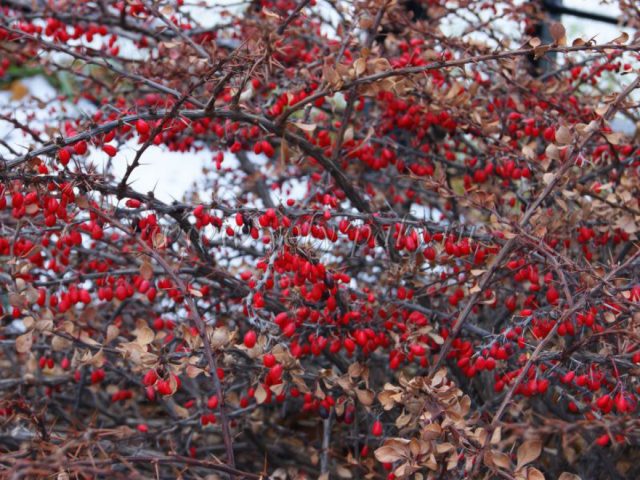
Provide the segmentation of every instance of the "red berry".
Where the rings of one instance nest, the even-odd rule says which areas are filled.
[[[136,123],[136,128],[137,132],[141,135],[148,135],[150,131],[150,127],[148,123],[144,120],[142,119],[138,119]]]
[[[382,423],[378,420],[376,420],[373,425],[372,428],[371,432],[374,436],[378,437],[382,435],[383,433],[383,428]]]
[[[171,386],[169,381],[165,380],[161,380],[157,382],[156,387],[157,391],[162,395],[170,395],[172,392]]]
[[[113,145],[107,144],[103,146],[102,149],[108,156],[113,157],[117,154],[117,149]]]
[[[263,363],[266,368],[272,368],[276,363],[276,359],[274,355],[270,353],[264,355],[263,359]]]
[[[604,447],[608,445],[610,440],[609,435],[605,434],[602,435],[596,439],[596,444],[602,447]]]
[[[65,166],[68,164],[71,158],[71,154],[70,150],[66,147],[65,148],[61,148],[58,152],[58,158],[61,164]]]
[[[283,369],[282,365],[278,364],[275,365],[275,366],[271,368],[268,374],[268,378],[271,382],[271,384],[277,384],[281,382],[281,378],[283,373]]]
[[[91,372],[91,383],[94,384],[100,383],[105,377],[105,373],[103,369],[98,369]]]
[[[217,408],[218,404],[219,404],[219,400],[217,395],[213,395],[211,396],[210,396],[207,402],[207,406],[209,409],[213,409]]]
[[[144,375],[143,379],[143,383],[145,386],[149,386],[155,384],[158,378],[158,377],[157,373],[155,369],[151,369],[153,370],[150,370]]]
[[[554,142],[556,133],[554,128],[550,126],[551,127],[547,127],[543,132],[543,138],[549,142]]]
[[[255,331],[251,330],[247,332],[246,333],[244,337],[244,345],[248,348],[252,348],[255,346],[257,339],[257,335]]]
[[[557,290],[553,287],[551,287],[547,290],[546,297],[548,302],[553,305],[556,304],[559,298],[559,294]]]
[[[74,151],[79,155],[84,155],[87,151],[88,150],[88,146],[86,142],[84,141],[78,141],[74,146]]]

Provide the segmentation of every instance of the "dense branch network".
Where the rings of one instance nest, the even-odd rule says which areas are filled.
[[[561,24],[550,24],[551,41],[534,37],[540,22],[549,22],[537,2],[339,2],[264,0],[227,8],[178,1],[66,2],[59,6],[12,0],[0,4],[0,82],[13,96],[0,109],[0,231],[1,369],[2,471],[9,479],[43,475],[138,477],[313,478],[474,478],[478,475],[533,479],[569,471],[587,478],[633,478],[639,466],[617,461],[637,454],[640,272],[638,150],[632,138],[611,128],[621,115],[637,122],[638,39],[625,34],[605,42],[568,37]],[[194,152],[209,152],[210,162],[192,173],[199,183],[172,203],[135,187],[144,163],[163,169],[163,152],[180,152],[187,163]],[[25,76],[44,78],[59,95],[49,99],[25,90]],[[639,25],[638,7],[620,1],[626,25]],[[566,449],[555,457],[540,447],[543,442]],[[124,170],[113,162],[135,151]]]

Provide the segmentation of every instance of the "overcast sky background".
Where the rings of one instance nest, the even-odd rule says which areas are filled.
[[[143,158],[144,164],[136,169],[132,177],[134,189],[144,192],[154,190],[157,196],[166,201],[181,199],[183,195],[201,176],[202,165],[213,167],[213,152],[203,151],[192,153],[169,152],[159,147],[149,147]],[[590,38],[595,37],[596,43],[603,43],[611,40],[619,35],[620,29],[615,26],[564,15],[561,19],[567,30],[569,44],[576,37]],[[602,5],[596,0],[564,0],[564,4],[571,7],[590,10],[614,16],[619,13],[617,6]],[[37,98],[46,99],[54,98],[56,92],[43,77],[34,77],[22,81]],[[139,145],[134,140],[121,149],[114,162],[117,172],[123,172],[128,162],[132,160]],[[9,124],[0,121],[0,137],[11,144],[20,145],[24,140],[21,135],[14,132]],[[11,100],[11,94],[7,91],[0,91],[0,111],[16,110],[17,103]],[[29,113],[33,112],[42,120],[46,120],[48,114],[39,109],[34,102],[33,108],[17,110],[17,118],[24,121]],[[447,33],[461,33],[465,26],[463,22],[451,23]],[[223,166],[232,167],[238,162],[227,152]],[[212,15],[200,15],[196,12],[195,18],[206,18],[208,24],[216,23],[217,19]],[[105,153],[97,151],[94,157],[98,163],[107,161]],[[81,102],[75,108],[88,111],[93,107]],[[237,0],[223,0],[223,2],[217,1],[217,5],[234,2]],[[233,195],[232,191],[227,192],[218,192],[221,196]],[[630,29],[625,29],[632,37],[634,32]],[[305,192],[294,192],[295,197]],[[511,27],[505,24],[504,28]]]

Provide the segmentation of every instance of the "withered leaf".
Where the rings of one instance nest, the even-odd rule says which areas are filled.
[[[558,22],[553,22],[549,28],[550,34],[554,41],[554,44],[561,46],[566,45],[566,32],[565,28],[562,24]]]
[[[486,466],[493,467],[498,467],[506,470],[510,469],[511,463],[508,456],[505,454],[496,450],[492,450],[485,453],[484,458],[484,462]]]
[[[370,390],[366,389],[356,389],[355,391],[359,402],[366,406],[369,406],[373,404],[375,397],[374,393]]]
[[[559,475],[558,480],[581,480],[581,477],[575,474],[568,472],[564,472]]]
[[[533,467],[528,467],[527,470],[527,480],[545,480],[545,476],[543,475],[541,471]]]
[[[518,449],[517,454],[517,463],[516,470],[520,470],[524,466],[538,458],[540,456],[542,449],[542,443],[538,440],[532,440],[524,442]]]
[[[263,404],[267,397],[267,392],[262,385],[263,384],[259,384],[255,391],[255,399],[258,404]]]
[[[410,442],[399,439],[389,440],[381,447],[375,450],[374,455],[380,462],[391,463],[408,457],[409,453],[409,449],[408,444]]]
[[[148,327],[144,326],[136,330],[136,341],[139,345],[144,346],[149,344],[153,342],[155,335],[154,331]]]
[[[17,337],[15,343],[16,351],[19,353],[29,353],[33,344],[33,332],[28,332],[24,334]]]
[[[119,328],[114,325],[110,325],[107,327],[107,331],[105,341],[106,344],[110,343],[113,340],[119,335]]]
[[[153,268],[150,262],[146,261],[144,261],[141,265],[139,270],[140,272],[141,277],[146,280],[150,280],[153,276]]]
[[[565,126],[560,126],[556,132],[556,141],[561,145],[565,145],[571,143],[572,139],[572,136],[570,130]]]
[[[619,36],[612,40],[611,43],[619,44],[623,44],[627,42],[629,39],[629,34],[625,32],[622,32]]]

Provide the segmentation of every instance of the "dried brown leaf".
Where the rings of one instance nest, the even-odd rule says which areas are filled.
[[[627,42],[629,39],[629,34],[625,32],[622,32],[619,36],[612,40],[611,43],[619,44],[623,44]]]
[[[392,463],[399,460],[408,458],[410,452],[407,444],[410,442],[402,440],[404,444],[399,441],[402,439],[390,439],[381,447],[375,450],[374,455],[380,462],[387,463]]]
[[[19,353],[29,353],[33,344],[33,332],[28,332],[24,334],[17,337],[15,343],[16,351]]]
[[[255,391],[255,399],[258,404],[263,404],[267,397],[267,392],[262,385],[263,384],[259,384]]]
[[[558,480],[581,480],[581,477],[575,474],[568,472],[564,472],[559,475]]]
[[[518,449],[517,454],[517,463],[516,470],[520,470],[524,466],[533,461],[539,457],[542,451],[542,443],[538,440],[532,440],[524,442]]]
[[[109,343],[116,338],[119,334],[119,329],[117,326],[113,325],[109,325],[107,329],[106,337],[105,340],[105,344]]]
[[[508,470],[511,468],[511,463],[509,459],[508,455],[505,454],[496,450],[492,450],[485,453],[484,458],[484,462],[486,466],[492,467],[496,467]]]
[[[140,272],[141,277],[146,280],[150,280],[153,276],[153,267],[150,262],[146,261],[144,261],[141,265],[139,270]]]
[[[528,467],[527,470],[527,480],[545,480],[545,477],[543,473],[537,469],[533,467]]]
[[[374,393],[370,390],[366,389],[356,389],[355,391],[359,402],[366,406],[369,406],[373,404],[375,397]]]
[[[144,346],[152,343],[155,337],[155,334],[153,330],[145,326],[136,330],[136,341],[139,345]]]
[[[555,45],[562,46],[566,45],[566,32],[565,28],[562,24],[558,22],[553,22],[549,28],[550,34],[553,39]]]
[[[556,141],[561,145],[566,145],[570,143],[571,143],[572,139],[571,131],[565,126],[560,126],[556,132]]]

